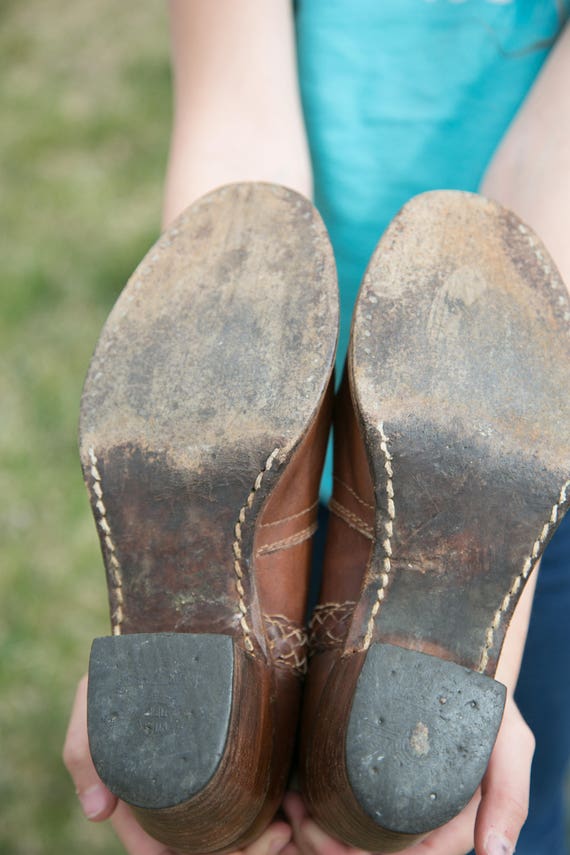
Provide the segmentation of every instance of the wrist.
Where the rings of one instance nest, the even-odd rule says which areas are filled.
[[[304,138],[299,135],[289,136],[265,133],[259,129],[236,124],[222,128],[207,128],[201,134],[198,130],[174,129],[166,178],[163,211],[163,227],[167,225],[189,205],[200,197],[221,185],[244,181],[257,181],[281,184],[310,198],[312,194],[312,176],[308,151]]]

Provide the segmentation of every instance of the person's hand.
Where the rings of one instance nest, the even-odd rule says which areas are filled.
[[[475,846],[477,855],[512,855],[519,834],[527,815],[528,807],[531,762],[534,751],[534,737],[509,694],[502,723],[481,788],[462,812],[449,823],[433,832],[418,844],[403,851],[399,855],[465,855]],[[284,809],[293,827],[294,841],[302,855],[367,855],[361,851],[347,846],[328,836],[309,815],[299,794],[291,793],[285,798]]]
[[[88,746],[87,727],[87,676],[79,682],[63,751],[64,762],[74,782],[83,811],[87,818],[93,821],[100,821],[110,818],[115,831],[129,855],[173,855],[169,849],[151,837],[143,830],[126,804],[118,800],[104,785],[98,776],[92,762]],[[287,823],[282,821],[271,824],[256,841],[242,851],[246,855],[276,855],[287,846],[286,855],[293,855],[291,842],[292,832]]]

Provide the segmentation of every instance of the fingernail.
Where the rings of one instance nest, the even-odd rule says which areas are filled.
[[[512,844],[504,837],[493,831],[488,836],[486,844],[486,855],[513,855],[514,851]]]
[[[99,785],[97,784],[78,794],[79,800],[86,818],[90,819],[94,819],[102,813],[103,813],[107,805],[106,791]]]

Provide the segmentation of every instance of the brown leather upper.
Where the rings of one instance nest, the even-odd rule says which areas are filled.
[[[263,614],[269,650],[275,664],[280,667],[289,667],[299,673],[304,673],[306,666],[306,635],[304,624],[312,556],[312,536],[316,528],[319,485],[330,425],[333,393],[332,380],[315,419],[293,456],[280,480],[270,496],[257,524],[254,542],[254,577],[261,610]]]

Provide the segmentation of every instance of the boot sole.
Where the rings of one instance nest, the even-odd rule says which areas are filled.
[[[139,821],[152,836],[180,850],[201,853],[239,848],[258,835],[275,810],[287,769],[274,770],[280,750],[275,741],[274,676],[255,585],[253,548],[256,520],[316,417],[332,374],[338,313],[334,260],[323,224],[311,204],[294,192],[268,184],[223,187],[193,205],[148,253],[119,298],[103,330],[87,375],[81,406],[80,454],[107,570],[113,636],[95,641],[91,657],[88,710],[90,747],[97,772],[111,791],[134,807]]]
[[[398,851],[456,816],[473,796],[485,771],[502,717],[506,689],[493,679],[507,627],[524,586],[570,502],[570,441],[564,429],[570,418],[570,309],[566,289],[541,243],[513,214],[482,198],[463,192],[426,193],[408,203],[384,235],[369,265],[356,306],[349,359],[352,394],[375,487],[375,541],[342,656],[322,693],[320,726],[313,730],[305,784],[313,812],[330,832],[354,846],[371,851]]]

